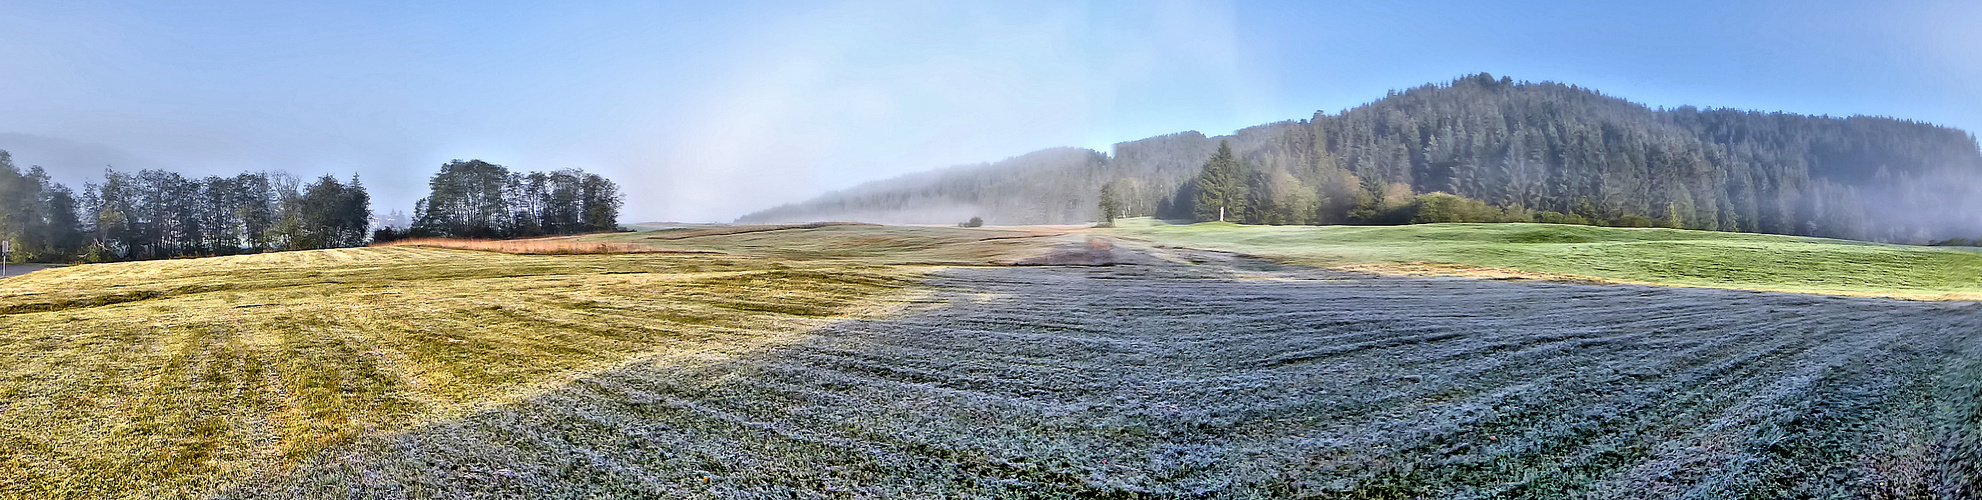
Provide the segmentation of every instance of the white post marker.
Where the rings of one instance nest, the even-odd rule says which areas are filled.
[[[10,256],[10,240],[0,240],[0,278],[6,277],[6,266]]]

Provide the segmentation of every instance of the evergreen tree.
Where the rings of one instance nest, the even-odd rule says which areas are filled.
[[[338,204],[335,208],[335,232],[338,236],[334,245],[341,247],[354,247],[366,245],[372,218],[369,194],[363,186],[357,174],[353,174],[350,183],[345,185],[338,199]]]
[[[1194,184],[1195,199],[1193,205],[1195,218],[1199,221],[1242,221],[1247,208],[1243,167],[1234,154],[1228,142],[1221,141],[1217,150],[1205,163]]]
[[[1112,223],[1116,218],[1124,209],[1119,197],[1116,192],[1115,183],[1110,183],[1103,184],[1099,196],[1099,201],[1097,205],[1104,222]]]

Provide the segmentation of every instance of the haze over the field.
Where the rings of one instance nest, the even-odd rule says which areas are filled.
[[[1843,2],[1669,2],[1627,8],[1570,2],[1412,4],[1272,2],[998,2],[963,8],[880,1],[791,3],[524,5],[358,2],[308,6],[239,2],[183,4],[25,1],[0,4],[0,142],[23,165],[44,165],[73,187],[111,163],[121,169],[166,168],[199,175],[265,169],[362,174],[380,212],[410,210],[427,177],[449,158],[479,158],[525,170],[579,167],[619,179],[629,193],[625,220],[720,220],[869,180],[947,165],[991,161],[1054,145],[1093,147],[1183,130],[1222,134],[1236,128],[1346,108],[1398,89],[1478,71],[1575,83],[1656,106],[1699,105],[1838,115],[1887,115],[1982,131],[1982,33],[1982,6],[1955,1],[1865,5]]]

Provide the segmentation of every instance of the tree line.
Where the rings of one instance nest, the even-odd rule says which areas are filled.
[[[1181,190],[1190,195],[1191,219],[1200,222],[1215,221],[1273,225],[1321,223],[1330,219],[1349,224],[1380,225],[1435,223],[1497,223],[1530,222],[1600,226],[1720,229],[1691,227],[1677,208],[1668,208],[1665,219],[1634,213],[1623,213],[1609,216],[1587,201],[1581,201],[1568,212],[1529,209],[1518,204],[1501,205],[1443,192],[1417,194],[1405,183],[1387,183],[1374,193],[1360,190],[1353,174],[1339,173],[1340,184],[1317,193],[1298,189],[1299,184],[1282,171],[1261,175],[1236,158],[1228,144],[1221,142],[1218,151],[1206,162],[1198,176]],[[1102,186],[1100,207],[1111,223],[1121,205],[1110,184]]]
[[[120,171],[106,168],[101,182],[86,183],[79,192],[54,181],[39,165],[21,171],[6,151],[0,149],[0,239],[10,243],[12,260],[39,262],[100,262],[363,246],[371,242],[412,236],[482,238],[523,237],[616,230],[622,199],[615,183],[598,175],[572,169],[511,174],[506,168],[477,160],[448,162],[430,182],[431,193],[417,204],[411,228],[375,227],[368,193],[356,175],[344,182],[328,174],[309,181],[281,172],[246,172],[231,176],[190,177],[163,170]]]
[[[377,236],[386,239],[402,237],[509,238],[619,230],[617,218],[624,201],[618,186],[606,177],[576,169],[564,169],[547,172],[511,172],[506,167],[478,160],[454,160],[442,166],[439,172],[430,179],[430,195],[416,202],[413,225],[403,233],[384,231]]]
[[[1654,109],[1571,84],[1523,82],[1482,74],[1400,91],[1351,109],[1244,129],[1220,138],[1189,131],[1116,144],[1112,153],[1028,155],[981,166],[957,168],[871,184],[746,216],[747,221],[822,219],[868,220],[875,213],[927,212],[962,205],[994,224],[1061,224],[1100,220],[1104,189],[1114,216],[1155,216],[1168,219],[1219,220],[1252,224],[1401,224],[1417,221],[1422,195],[1443,193],[1493,209],[1497,220],[1562,220],[1604,225],[1657,226],[1908,242],[1934,241],[1982,233],[1982,155],[1972,134],[1952,128],[1882,117],[1832,117],[1689,107]],[[1462,218],[1483,218],[1465,201]]]
[[[86,183],[80,192],[53,181],[39,165],[22,172],[7,153],[0,150],[0,238],[11,242],[17,260],[47,262],[98,262],[261,252],[276,250],[331,248],[364,244],[370,217],[369,197],[356,175],[347,183],[327,175],[308,182],[281,172],[246,172],[234,176],[194,178],[162,170],[141,170],[135,173],[106,169],[102,182]]]

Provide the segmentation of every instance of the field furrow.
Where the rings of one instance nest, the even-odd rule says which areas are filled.
[[[850,266],[804,272],[769,263],[704,256],[624,255],[539,257],[434,249],[376,248],[86,266],[48,270],[0,282],[0,492],[0,498],[197,498],[249,477],[282,474],[326,449],[531,397],[584,376],[638,360],[689,366],[791,341],[795,335],[837,319],[893,307],[914,274],[906,270]]]
[[[897,318],[841,321],[789,344],[695,366],[639,361],[515,403],[334,448],[285,476],[257,481],[228,493],[235,497],[458,496],[897,497],[1730,498],[1912,498],[1956,490],[1975,478],[1950,457],[1974,437],[1959,417],[1977,403],[1958,390],[1977,378],[1967,365],[1982,338],[1982,305],[1655,287],[1385,277],[1250,264],[1126,266],[1106,268],[967,268],[942,271],[925,283],[933,298]]]

